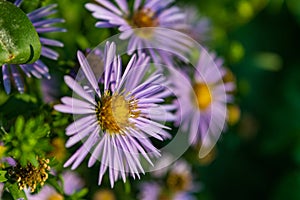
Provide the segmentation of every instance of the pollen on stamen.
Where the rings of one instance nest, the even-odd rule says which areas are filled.
[[[50,169],[49,163],[49,159],[44,159],[38,158],[39,165],[37,166],[32,165],[34,164],[28,163],[27,166],[23,167],[19,164],[15,167],[13,169],[13,173],[15,174],[19,189],[22,190],[25,188],[30,188],[31,192],[34,192],[39,185],[43,186],[45,182],[48,178],[48,174]]]
[[[155,13],[150,9],[145,9],[147,8],[139,10],[138,10],[133,16],[131,20],[130,20],[133,27],[139,29],[134,30],[135,34],[139,36],[141,38],[147,39],[151,39],[153,36],[153,30],[151,29],[146,29],[144,28],[158,27],[159,23],[157,17],[156,19]]]
[[[138,28],[154,27],[158,26],[158,20],[156,19],[155,14],[151,9],[142,9],[140,10],[139,10],[135,13],[134,14],[132,20],[133,25]]]
[[[133,127],[135,125],[129,121],[129,118],[135,118],[139,117],[140,112],[136,111],[137,107],[137,101],[132,98],[129,100],[125,100],[125,96],[118,94],[110,95],[110,93],[109,92],[105,92],[102,98],[98,101],[98,105],[96,107],[96,112],[98,120],[98,122],[102,129],[103,130],[112,135],[115,134],[124,134],[124,130],[129,127]]]

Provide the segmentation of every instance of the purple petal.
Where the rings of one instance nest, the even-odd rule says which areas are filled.
[[[110,45],[107,41],[106,47],[107,51],[106,50],[105,58],[104,79],[104,88],[105,92],[107,89],[108,91],[109,85],[111,74],[112,68],[111,66],[116,55],[115,56],[116,50],[116,44],[112,42]]]
[[[17,7],[21,7],[19,6],[21,5],[23,0],[17,0],[14,2],[14,6],[15,4]]]
[[[90,114],[95,113],[95,110],[91,109],[84,108],[78,107],[74,107],[66,105],[59,104],[61,105],[55,105],[54,108],[56,110],[63,113],[76,114]]]
[[[91,156],[88,163],[88,167],[92,167],[100,157],[101,155],[102,150],[103,152],[103,148],[104,142],[105,140],[102,138],[99,143],[96,147]]]
[[[11,65],[11,73],[17,88],[20,93],[24,93],[24,84],[20,74],[15,65]]]
[[[64,97],[61,99],[62,103],[63,103],[69,106],[74,107],[78,107],[90,109],[95,109],[94,105],[91,105],[91,104],[84,101],[79,100],[74,98],[68,97]]]
[[[95,0],[103,6],[107,8],[118,15],[122,15],[122,12],[113,5],[113,4],[106,0]]]
[[[78,59],[82,69],[85,75],[89,82],[92,86],[94,90],[99,95],[97,96],[101,97],[100,90],[98,86],[98,84],[94,74],[89,65],[86,59],[83,54],[79,51],[78,50],[77,55]]]
[[[40,28],[36,28],[36,31],[39,33],[43,33],[58,32],[66,32],[66,29],[58,27],[42,27]]]
[[[64,79],[65,79],[65,83],[75,92],[80,96],[94,105],[98,105],[97,104],[93,98],[77,83],[74,79],[68,76],[65,76]]]
[[[43,45],[54,46],[59,47],[63,47],[64,45],[64,44],[56,40],[49,39],[41,37],[40,36],[40,41]]]
[[[121,10],[127,14],[128,14],[128,4],[126,0],[115,0],[117,4],[120,8]]]
[[[65,146],[68,148],[74,145],[78,142],[82,140],[96,129],[97,129],[97,124],[93,124],[95,125],[91,125],[87,127],[83,130],[77,134],[69,138],[68,141],[67,141]]]
[[[90,116],[86,116],[79,119],[77,119],[71,124],[66,128],[66,135],[68,135],[69,136],[79,132],[97,121],[95,115],[88,115]]]
[[[142,0],[135,0],[134,3],[134,9],[135,11],[138,10],[141,5]]]
[[[3,65],[2,68],[3,82],[6,93],[9,94],[11,91],[11,86],[10,77],[10,73],[8,67],[10,66],[6,65]]]
[[[62,23],[66,21],[65,20],[60,18],[50,18],[52,19],[47,19],[34,22],[33,25],[33,26],[37,28],[43,26],[50,25],[58,23]]]
[[[32,22],[32,18],[33,19],[41,18],[47,16],[56,12],[54,9],[54,11],[50,11],[58,6],[56,5],[58,4],[53,4],[46,6],[33,11],[33,12],[27,14],[27,15]]]
[[[97,137],[98,139],[98,135],[97,133],[99,132],[99,128],[96,128],[92,134],[90,136],[87,141],[83,144],[83,148],[82,150],[73,164],[71,168],[73,170],[77,168],[83,161],[86,156],[90,151],[91,149],[98,140]]]

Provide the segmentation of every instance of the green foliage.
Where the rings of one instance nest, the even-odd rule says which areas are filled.
[[[69,200],[84,200],[86,195],[88,194],[89,190],[86,188],[84,188],[82,189],[77,192],[76,192],[70,196],[65,199]]]
[[[4,182],[8,180],[7,179],[6,176],[5,178],[7,171],[0,171],[0,182]]]
[[[36,61],[39,57],[41,52],[41,44],[37,33],[31,22],[23,11],[19,8],[15,6],[11,3],[7,1],[1,0],[0,3],[0,58],[0,66],[3,64],[17,64],[32,63]]]
[[[10,130],[3,138],[4,143],[7,148],[8,156],[10,156],[17,160],[22,166],[26,166],[28,162],[32,163],[34,166],[38,166],[37,156],[42,156],[44,158],[45,152],[49,151],[50,147],[47,137],[49,136],[50,130],[49,126],[44,122],[44,117],[40,116],[26,120],[20,115],[16,120],[15,124]]]
[[[63,184],[59,184],[62,182],[62,177],[60,176],[55,176],[50,174],[48,180],[47,179],[47,184],[51,185],[59,194],[64,194],[63,188],[60,186]]]
[[[6,182],[5,185],[5,187],[9,190],[10,194],[14,200],[20,200],[18,199],[27,200],[27,197],[24,191],[23,190],[19,190],[17,183],[13,183],[13,184],[9,182]]]

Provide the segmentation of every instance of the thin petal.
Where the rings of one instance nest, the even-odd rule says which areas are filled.
[[[79,51],[77,53],[78,59],[82,68],[83,71],[86,77],[92,86],[94,90],[95,90],[99,97],[101,97],[100,90],[94,74],[89,65],[86,59],[83,54]]]

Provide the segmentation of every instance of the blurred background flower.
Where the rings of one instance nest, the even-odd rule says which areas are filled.
[[[57,191],[53,186],[49,185],[45,185],[38,193],[39,194],[31,194],[28,190],[26,191],[28,200],[62,200],[66,198],[63,196],[71,196],[82,189],[83,189],[84,185],[84,181],[79,175],[74,172],[68,171],[64,171],[62,174],[62,179],[63,185],[60,181],[60,185],[62,185],[63,190],[62,194]],[[72,198],[75,199],[75,196]]]

